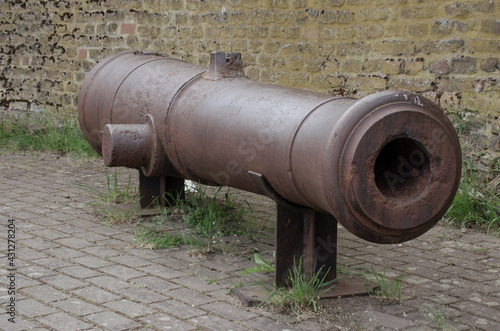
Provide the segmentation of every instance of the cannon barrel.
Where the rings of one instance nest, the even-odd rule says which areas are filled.
[[[461,171],[461,151],[459,141],[450,121],[436,105],[419,95],[406,91],[382,91],[360,99],[331,96],[254,81],[244,76],[239,54],[212,53],[208,68],[147,52],[125,51],[104,59],[88,74],[80,92],[78,103],[79,121],[84,135],[94,149],[102,155],[107,166],[124,166],[141,169],[145,176],[167,176],[188,179],[208,184],[225,185],[260,194],[267,194],[255,177],[259,174],[284,201],[331,215],[356,236],[376,243],[398,243],[417,237],[435,225],[448,209],[457,190]]]

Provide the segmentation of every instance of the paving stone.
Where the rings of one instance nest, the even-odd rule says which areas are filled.
[[[21,247],[17,248],[16,246],[16,252],[19,258],[26,261],[30,261],[36,259],[40,259],[45,258],[48,256],[43,252],[38,251],[27,247]]]
[[[468,326],[470,331],[472,329],[486,330],[489,331],[495,330],[499,330],[500,326],[500,323],[491,320],[487,318],[474,315],[465,315],[456,319],[452,322],[446,323],[455,330],[455,323],[459,322],[464,324]]]
[[[455,288],[448,291],[447,293],[458,297],[463,297],[464,294],[468,292],[470,293],[481,292],[487,293],[492,289],[488,287],[487,282],[484,283],[480,282],[476,282],[460,278],[451,278],[447,279],[444,279],[439,282],[446,284],[450,284],[455,287]],[[465,292],[464,289],[468,289]]]
[[[21,274],[16,274],[16,287],[19,289],[28,288],[40,284],[40,282],[36,280],[25,276]]]
[[[185,264],[183,261],[181,265],[179,260],[173,259],[168,257],[167,254],[163,254],[161,250],[153,250],[145,249],[131,248],[127,250],[127,254],[133,255],[140,258],[152,261],[158,263],[157,259],[163,259],[166,261],[163,264],[171,266],[175,268],[178,266],[185,268]],[[177,265],[171,265],[175,263]]]
[[[84,323],[88,330],[107,330],[127,328],[144,329],[202,329],[213,330],[236,329],[279,330],[321,330],[328,329],[315,318],[289,326],[294,316],[272,313],[262,309],[247,310],[234,298],[226,294],[225,290],[243,281],[239,271],[255,264],[251,257],[255,250],[268,259],[274,248],[272,235],[258,243],[241,243],[241,256],[189,253],[184,246],[154,251],[129,246],[136,224],[102,225],[85,203],[93,201],[91,193],[67,182],[104,188],[106,180],[100,160],[93,160],[90,166],[79,167],[81,163],[65,157],[57,159],[49,154],[40,158],[15,155],[8,162],[0,152],[0,191],[0,218],[16,217],[19,229],[17,303],[20,329],[78,329],[78,323]],[[323,301],[327,307],[337,305],[347,313],[358,312],[359,329],[395,329],[402,325],[405,331],[437,329],[434,319],[423,308],[444,313],[453,330],[500,330],[499,312],[500,298],[500,243],[497,238],[469,230],[464,231],[438,225],[413,241],[395,245],[377,245],[358,239],[339,225],[338,261],[347,266],[365,267],[368,274],[372,265],[378,270],[387,265],[387,277],[391,279],[407,268],[402,294],[412,297],[399,305],[388,305],[375,298],[358,298]],[[3,285],[0,289],[0,305],[11,299]],[[274,202],[268,204],[257,207],[269,214],[275,209]],[[0,269],[0,284],[5,285],[7,271]],[[0,318],[0,329],[13,330],[4,320]],[[136,170],[119,169],[127,174],[133,172],[136,186]],[[27,311],[26,317],[33,316],[33,321],[23,320],[23,311]],[[247,201],[256,201],[253,195],[245,193]],[[48,318],[43,327],[38,322],[39,318]],[[0,224],[1,234],[6,232],[5,224]],[[108,322],[112,319],[112,325],[99,324]]]
[[[230,288],[224,288],[214,291],[204,293],[208,296],[213,298],[218,301],[223,302],[229,303],[231,304],[240,306],[242,302],[238,300],[237,297],[233,296],[230,292]]]
[[[171,279],[179,277],[186,276],[186,274],[182,272],[163,266],[159,265],[152,265],[144,267],[138,269],[140,270],[150,274],[166,279]]]
[[[133,278],[137,278],[143,276],[147,275],[146,274],[142,272],[125,266],[119,265],[114,265],[106,267],[105,267],[98,269],[103,272],[124,280],[128,280]]]
[[[21,268],[18,268],[18,272],[32,279],[38,279],[44,277],[52,276],[56,274],[56,272],[52,270],[40,266],[34,265],[29,265],[29,264]]]
[[[112,227],[97,226],[92,229],[92,231],[109,237],[110,236],[119,234],[123,231],[119,229],[110,228]]]
[[[56,242],[60,243],[62,245],[76,249],[81,249],[86,247],[93,246],[93,243],[89,242],[85,240],[73,237],[69,237],[71,238],[65,238],[56,240]]]
[[[435,302],[442,304],[449,304],[457,302],[461,300],[461,299],[456,297],[447,295],[443,293],[437,293],[434,291],[433,295],[430,296],[429,299]]]
[[[183,285],[188,288],[196,290],[202,292],[209,292],[223,289],[223,287],[217,284],[216,285],[217,279],[213,278],[196,277],[192,276],[184,277],[175,278],[173,281],[176,283]]]
[[[110,238],[108,237],[91,231],[93,227],[94,227],[97,225],[93,222],[88,222],[94,225],[93,226],[92,228],[91,228],[87,231],[75,233],[74,236],[81,239],[91,242],[95,242],[105,240]]]
[[[463,301],[461,302],[454,303],[450,305],[450,306],[459,310],[479,317],[483,316],[483,317],[491,320],[497,323],[500,323],[500,318],[499,309],[497,309],[484,305],[475,302],[467,301]]]
[[[78,316],[82,316],[99,312],[104,310],[98,306],[97,306],[76,298],[70,298],[70,299],[54,302],[52,305],[73,315]]]
[[[185,250],[181,249],[170,249],[168,255],[172,258],[182,261],[185,263],[188,262],[187,266],[191,266],[195,264],[195,263],[199,263],[202,259],[194,254],[186,254]]]
[[[78,330],[85,329],[91,327],[91,324],[85,323],[74,317],[66,313],[59,313],[53,314],[38,318],[38,321],[42,323],[47,325],[56,330],[61,328],[61,326],[65,326],[63,328],[67,330]]]
[[[171,283],[171,282],[160,279],[153,276],[146,276],[144,277],[136,278],[129,281],[140,286],[144,286],[158,292],[162,292],[171,290],[177,288],[179,288],[179,285]]]
[[[375,330],[378,328],[383,328],[402,329],[414,325],[415,323],[409,320],[397,317],[389,314],[383,313],[373,310],[368,310],[364,311],[359,311],[352,314],[354,318],[362,321],[364,325],[371,325],[366,329],[371,330]]]
[[[281,322],[273,320],[271,318],[260,316],[244,321],[242,324],[256,330],[265,331],[290,330],[288,331],[294,330],[290,326]],[[309,329],[312,330],[314,329]]]
[[[43,238],[34,237],[29,240],[27,240],[23,241],[23,244],[35,250],[44,251],[42,250],[47,250],[53,248],[55,248],[61,246],[57,243],[54,243],[48,240]]]
[[[109,276],[99,276],[97,277],[87,278],[86,281],[87,281],[105,289],[109,290],[116,293],[120,293],[121,290],[130,287],[132,284],[122,280]]]
[[[154,303],[151,305],[174,316],[181,319],[187,319],[206,314],[205,311],[183,303],[175,300],[165,300],[160,302]]]
[[[219,261],[204,261],[199,264],[211,270],[214,270],[225,273],[241,270],[239,266],[226,263]]]
[[[52,219],[48,217],[42,216],[38,216],[30,221],[44,227],[53,227],[62,225],[63,223],[59,221]]]
[[[402,273],[406,269],[406,276],[420,276],[421,278],[434,280],[438,281],[444,278],[451,277],[451,275],[443,271],[431,268],[429,266],[413,265],[406,265],[402,266],[395,266],[394,268]]]
[[[54,270],[65,267],[71,266],[73,264],[53,257],[50,257],[46,258],[38,259],[32,263],[35,263],[44,267],[50,270]]]
[[[84,238],[85,234],[89,234],[93,235],[98,236],[96,233],[88,232],[93,230],[96,226],[95,222],[83,219],[82,215],[81,213],[77,213],[78,217],[77,218],[73,218],[65,221],[65,224],[72,225],[76,227],[84,229],[83,230],[83,232],[76,233],[75,236],[76,237],[80,238]],[[73,210],[73,208],[68,208],[68,210]],[[92,241],[96,240],[94,239],[95,240],[90,240]],[[74,212],[71,213],[74,214]],[[96,218],[91,218],[94,219]]]
[[[82,249],[82,251],[90,254],[104,258],[115,256],[122,254],[121,252],[112,248],[107,247],[100,245],[96,246],[93,246]]]
[[[61,221],[71,220],[74,216],[59,212],[57,212],[50,214],[49,217],[56,220]],[[60,204],[57,204],[58,209],[62,208]],[[70,232],[73,233],[75,232]]]
[[[197,326],[202,327],[209,331],[213,330],[214,331],[229,330],[233,331],[248,330],[244,327],[236,324],[232,322],[228,321],[216,316],[210,315],[204,315],[189,320],[189,322]]]
[[[43,228],[36,231],[36,235],[39,236],[43,237],[50,240],[57,239],[65,238],[69,236],[68,234],[51,229],[43,229]]]
[[[143,304],[139,304],[129,300],[120,300],[116,301],[111,301],[103,305],[111,310],[118,311],[132,318],[135,318],[140,316],[149,315],[156,311],[147,307]]]
[[[228,320],[235,321],[239,321],[252,318],[257,317],[257,315],[246,310],[236,306],[237,305],[232,305],[225,302],[213,302],[206,305],[199,307],[216,315],[218,315]]]
[[[71,293],[82,297],[86,299],[87,301],[99,304],[120,299],[120,297],[110,292],[106,291],[94,286],[89,286],[74,290]]]
[[[10,302],[11,295],[8,294],[9,291],[8,286],[1,286],[0,289],[0,304],[4,304]],[[16,300],[21,300],[27,297],[19,293],[16,293]]]
[[[68,234],[73,235],[80,232],[85,231],[84,229],[74,226],[66,224],[65,222],[61,222],[61,225],[53,226],[52,228],[57,230]],[[64,241],[63,243],[66,242],[68,241]],[[79,247],[75,247],[73,248],[77,248]],[[60,208],[60,204],[59,207],[57,208]],[[74,246],[69,246],[72,247]]]
[[[2,314],[0,318],[0,330],[16,331],[35,330],[45,330],[49,331],[51,329],[45,328],[41,328],[39,323],[37,323],[34,321],[29,321],[21,316],[17,315],[15,319],[14,318],[15,323],[9,322],[7,315]]]
[[[124,296],[132,299],[138,302],[150,304],[150,303],[159,302],[169,299],[167,297],[156,293],[152,291],[145,288],[131,287],[132,288],[127,288],[120,291],[120,294]]]
[[[94,314],[85,317],[90,321],[97,324],[97,325],[102,327],[107,330],[117,331],[120,330],[127,330],[141,326],[141,324],[134,321],[130,319],[120,315],[114,312],[108,311],[98,313]]]
[[[34,318],[40,316],[51,314],[55,312],[55,309],[51,308],[45,304],[43,304],[31,298],[28,298],[23,300],[18,300],[16,303],[16,310],[21,314],[29,318]]]
[[[211,302],[215,301],[215,299],[194,291],[184,288],[178,289],[163,293],[166,296],[168,296],[186,303],[196,306],[202,305]]]
[[[69,266],[71,267],[67,267],[58,269],[61,273],[67,274],[73,277],[76,277],[82,279],[99,276],[103,274],[102,273],[98,271],[94,270],[81,266]]]
[[[194,330],[198,328],[185,322],[184,322],[165,314],[154,314],[156,315],[139,318],[140,320],[148,325],[151,325],[155,327],[160,330],[181,330],[185,331]]]
[[[115,256],[110,258],[110,260],[112,260],[120,264],[133,268],[146,266],[152,264],[152,262],[133,256],[129,255],[118,255],[120,256]]]
[[[108,239],[96,242],[96,244],[102,245],[106,245],[105,246],[117,249],[124,250],[129,246],[129,242],[125,241],[123,241],[111,238],[112,239]]]
[[[191,274],[196,275],[194,276],[199,276],[210,279],[212,278],[217,279],[222,279],[226,277],[228,277],[228,275],[219,271],[214,270],[201,266],[194,266],[190,268]]]
[[[302,330],[306,331],[313,330],[328,330],[324,325],[318,322],[312,321],[313,320],[308,320],[306,319],[305,321],[301,321],[299,322],[295,325],[293,326],[298,330]]]
[[[92,269],[101,268],[107,266],[113,265],[115,263],[93,256],[86,255],[81,257],[72,259],[75,263],[81,264],[87,267]]]
[[[120,234],[112,235],[112,238],[120,241],[127,242],[129,243],[134,241],[136,237],[135,234],[136,233],[118,233]]]
[[[43,281],[55,287],[65,290],[69,290],[85,286],[88,284],[75,278],[60,274],[52,277],[47,277],[43,279]]]
[[[55,301],[66,299],[70,296],[52,287],[45,285],[39,285],[37,286],[29,287],[22,290],[27,296],[31,296],[40,301],[48,303]]]
[[[66,247],[57,247],[47,251],[51,255],[61,259],[71,259],[84,256],[86,254],[78,250]]]

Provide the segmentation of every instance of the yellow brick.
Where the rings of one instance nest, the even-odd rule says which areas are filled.
[[[260,78],[260,74],[261,70],[259,67],[251,66],[253,67],[248,67],[245,69],[245,73],[248,78],[255,80],[259,80]]]
[[[381,76],[358,76],[347,81],[347,88],[364,91],[378,91],[386,89],[387,82],[385,78]]]
[[[361,72],[363,66],[363,62],[361,60],[353,59],[346,59],[346,60],[342,62],[340,66],[340,70],[341,72],[352,73],[356,73],[356,74]]]

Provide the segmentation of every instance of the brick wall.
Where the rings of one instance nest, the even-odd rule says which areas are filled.
[[[88,71],[103,57],[124,49],[146,49],[198,64],[206,64],[210,50],[242,52],[246,74],[253,79],[332,94],[363,96],[379,90],[402,88],[422,93],[449,109],[467,108],[478,112],[498,127],[500,79],[500,1],[484,0],[457,1],[445,0],[190,0],[39,1],[2,0],[0,6],[0,106],[7,108],[46,105],[65,111],[75,111],[79,87]]]

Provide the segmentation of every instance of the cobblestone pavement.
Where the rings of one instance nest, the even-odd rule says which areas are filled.
[[[248,280],[239,275],[241,271],[253,264],[250,258],[257,248],[261,252],[274,249],[266,243],[233,244],[238,254],[227,251],[205,255],[193,253],[182,247],[154,251],[134,245],[136,224],[105,225],[97,219],[91,206],[92,192],[88,187],[103,189],[106,182],[104,168],[98,160],[88,161],[46,154],[11,155],[4,152],[0,154],[0,249],[2,256],[0,299],[6,313],[0,314],[0,329],[7,330],[259,330],[393,330],[467,329],[500,330],[500,238],[472,231],[438,226],[415,240],[398,245],[375,245],[356,238],[339,228],[339,260],[344,266],[363,267],[369,275],[371,266],[380,273],[386,266],[386,277],[393,279],[406,269],[402,303],[391,303],[377,297],[349,298],[325,300],[320,313],[307,318],[273,312],[265,308],[247,308],[228,293],[228,289]],[[8,260],[8,237],[15,242],[15,259]],[[262,198],[259,203],[262,210],[272,211],[272,204]],[[15,226],[15,239],[9,230]],[[9,271],[11,261],[16,271]],[[15,324],[8,321],[15,315]]]

